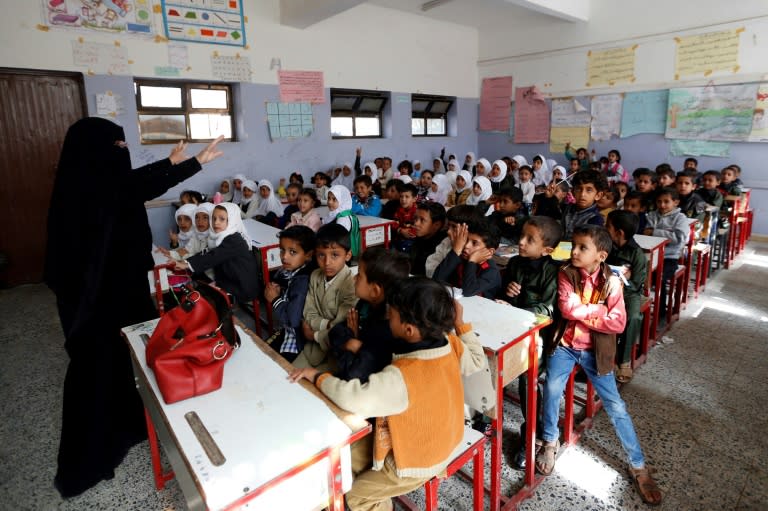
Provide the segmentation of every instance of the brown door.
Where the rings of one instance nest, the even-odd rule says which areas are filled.
[[[46,236],[47,212],[61,146],[68,128],[73,123],[87,114],[82,74],[0,68],[0,220],[0,261],[7,259],[7,267],[0,269],[0,285],[15,285],[42,281]]]

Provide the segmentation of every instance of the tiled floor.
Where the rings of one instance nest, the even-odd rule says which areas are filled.
[[[667,334],[670,341],[655,347],[646,363],[622,391],[650,464],[658,468],[657,479],[665,495],[664,510],[768,510],[768,342],[764,333],[768,323],[768,294],[764,283],[768,273],[768,244],[751,243],[732,269],[720,272],[700,298],[691,302],[678,323]],[[183,498],[175,481],[160,493],[154,490],[146,442],[135,447],[116,471],[116,477],[73,499],[63,502],[52,487],[61,415],[61,390],[66,364],[53,297],[42,285],[0,291],[0,400],[4,416],[0,428],[0,509],[119,510],[184,510]],[[558,460],[555,471],[520,508],[527,510],[620,510],[645,508],[625,475],[625,460],[606,414],[600,413],[578,446],[566,450]],[[455,511],[471,509],[470,486],[453,478],[441,484],[440,509]],[[505,406],[505,460],[510,459],[520,417],[514,406]],[[521,486],[521,473],[504,466],[505,491]],[[417,492],[411,496],[419,503],[422,496]]]

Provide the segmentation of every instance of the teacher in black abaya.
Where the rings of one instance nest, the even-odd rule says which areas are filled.
[[[70,360],[64,383],[63,416],[55,486],[64,498],[78,495],[104,479],[110,479],[130,447],[147,438],[141,399],[135,387],[128,347],[119,333],[122,327],[157,317],[149,292],[147,273],[153,266],[151,233],[144,202],[153,199],[200,171],[203,165],[220,156],[217,146],[223,137],[212,142],[193,158],[186,157],[184,144],[175,145],[169,157],[133,171],[123,129],[113,122],[100,118],[83,118],[70,127],[63,143],[49,210],[45,281],[55,294],[65,338],[65,348]]]

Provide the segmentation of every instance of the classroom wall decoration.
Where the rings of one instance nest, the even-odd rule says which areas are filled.
[[[739,37],[744,28],[728,30],[685,37],[674,37],[677,47],[675,62],[675,80],[685,76],[698,75],[708,76],[717,71],[725,71],[738,72]]]
[[[661,134],[665,133],[669,90],[655,90],[654,91],[634,92],[625,93],[622,107],[620,136],[623,138],[642,133],[652,133]]]
[[[228,45],[245,47],[246,43],[242,0],[162,0],[162,10],[163,20],[166,36],[169,40],[179,40],[191,42]]]
[[[676,139],[723,141],[747,141],[751,131],[758,84],[742,84],[671,89],[669,95],[667,125],[665,138]]]
[[[587,75],[586,86],[591,87],[608,85],[611,86],[618,83],[631,83],[635,81],[635,51],[638,45],[636,44],[630,47],[610,49],[602,51],[589,51],[587,55]]]
[[[609,140],[613,135],[618,136],[620,132],[621,122],[621,115],[623,99],[623,94],[610,94],[592,97],[591,106],[591,139],[598,141]]]
[[[753,113],[752,128],[749,141],[756,142],[761,141],[765,142],[768,141],[768,117],[766,117],[766,110],[768,110],[768,84],[761,84],[758,89],[756,95],[755,107]]]
[[[670,141],[670,154],[673,156],[702,156],[725,157],[729,156],[731,143],[729,142],[717,142],[702,140],[681,140],[675,139]]]
[[[300,103],[268,102],[266,104],[269,133],[271,140],[282,138],[289,138],[308,137],[312,134],[313,128],[313,115],[312,104],[307,102]]]
[[[479,112],[479,130],[484,131],[508,131],[513,81],[511,76],[498,77],[484,78],[482,81]]]
[[[107,32],[147,35],[154,35],[154,29],[152,23],[152,6],[150,0],[42,0],[43,12],[45,22],[50,26]]]
[[[86,42],[81,37],[76,41],[72,41],[73,64],[87,68],[89,73],[94,73],[96,72],[117,75],[128,75],[131,71],[128,58],[125,49],[118,44],[107,44]]]
[[[551,124],[549,141],[550,145],[550,151],[554,153],[560,153],[564,151],[566,143],[570,143],[576,147],[586,146],[589,140],[589,131],[591,116],[588,109],[589,104],[584,105],[581,101],[571,98],[551,100]]]
[[[305,102],[321,104],[325,102],[324,81],[324,76],[322,71],[288,71],[278,70],[278,84],[281,101],[286,103],[297,102]]]
[[[239,55],[231,56],[220,55],[215,51],[211,57],[212,75],[221,81],[240,82],[250,82],[252,72],[249,57],[243,57]]]
[[[548,141],[550,128],[549,109],[544,97],[534,85],[529,87],[519,87],[515,89],[515,118],[514,122],[516,127],[514,135],[514,143],[540,143]]]

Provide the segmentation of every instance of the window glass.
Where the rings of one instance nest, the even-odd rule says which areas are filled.
[[[181,108],[182,104],[182,89],[178,87],[140,86],[142,107],[177,108]]]

